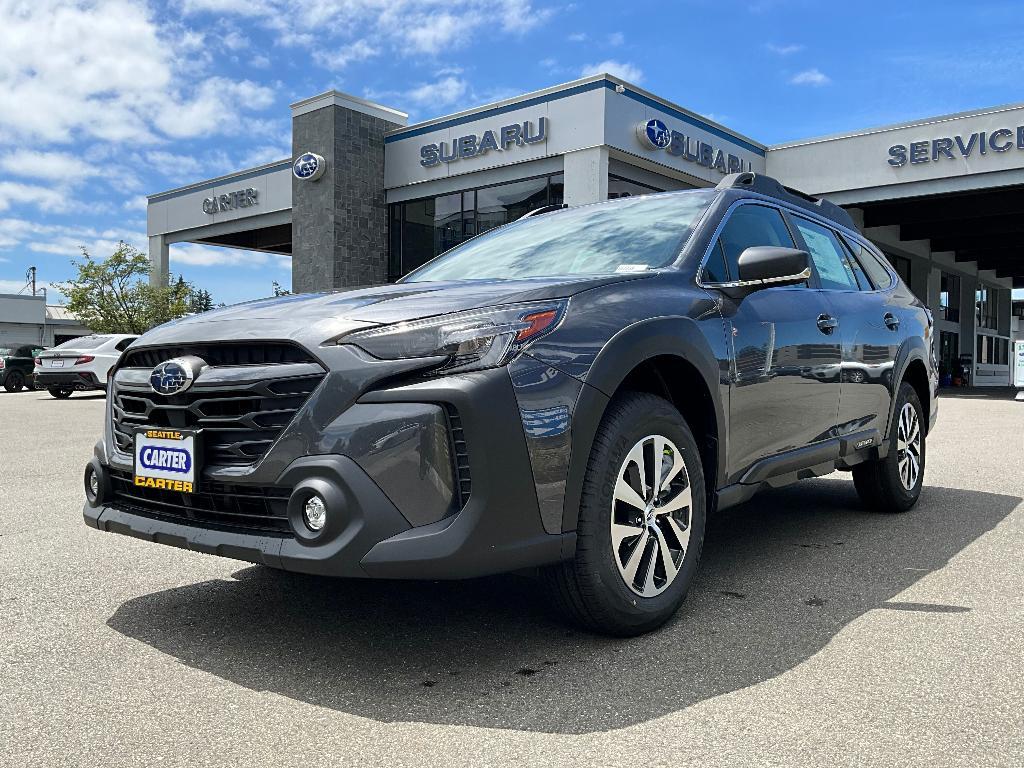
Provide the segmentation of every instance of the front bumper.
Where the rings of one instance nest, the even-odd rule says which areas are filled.
[[[112,493],[109,483],[109,464],[100,445],[94,463],[107,478],[98,503],[84,505],[85,522],[96,529],[298,572],[346,577],[441,579],[474,577],[548,564],[564,559],[574,551],[575,534],[548,534],[542,523],[522,423],[507,369],[500,369],[372,391],[322,428],[315,428],[301,415],[279,441],[287,446],[304,445],[309,454],[293,460],[273,479],[273,486],[285,489],[300,501],[289,502],[290,529],[282,535],[197,525],[136,509]],[[467,498],[453,497],[454,509],[445,510],[430,459],[438,454],[431,442],[426,413],[441,406],[458,415],[472,484]],[[315,488],[328,501],[328,523],[321,535],[313,535],[303,525],[300,514],[303,489]],[[248,478],[235,473],[234,483],[267,482],[267,466],[283,460],[273,449]]]
[[[76,372],[72,371],[52,372],[34,372],[35,385],[38,389],[59,388],[66,388],[78,390],[85,390],[104,389],[106,385],[99,381],[93,372]]]

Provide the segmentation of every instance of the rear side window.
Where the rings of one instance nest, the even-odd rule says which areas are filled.
[[[892,279],[890,273],[878,260],[874,253],[856,241],[846,240],[856,260],[861,266],[875,288],[880,289],[889,288],[892,284]]]
[[[137,337],[130,337],[132,338],[127,338],[120,341],[114,346],[117,351],[124,351],[129,345],[135,341]]]
[[[793,220],[807,247],[818,274],[821,287],[827,290],[850,290],[855,291],[859,289],[853,270],[846,258],[844,247],[839,243],[838,235],[828,228],[798,216],[794,216]]]
[[[724,259],[725,265],[731,280],[739,280],[738,258],[746,248],[760,246],[794,247],[794,243],[781,214],[777,209],[755,204],[744,204],[734,210],[721,231],[716,247],[708,261],[709,266],[715,259],[715,251],[719,251]]]

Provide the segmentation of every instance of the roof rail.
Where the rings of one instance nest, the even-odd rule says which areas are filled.
[[[728,174],[717,185],[716,189],[747,189],[764,195],[781,199],[815,213],[853,231],[858,231],[854,221],[846,210],[826,199],[816,198],[800,191],[783,185],[776,179],[767,175],[750,172]]]
[[[519,218],[521,219],[541,215],[559,210],[561,210],[569,207],[568,205],[563,203],[564,204],[553,204],[541,206],[531,210]]]

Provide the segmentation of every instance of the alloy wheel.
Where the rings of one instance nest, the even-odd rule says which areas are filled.
[[[900,413],[897,436],[897,461],[899,474],[901,482],[907,491],[913,490],[917,483],[921,469],[921,437],[919,417],[916,410],[911,403],[905,403]]]
[[[680,451],[670,439],[659,435],[650,435],[639,440],[628,453],[620,468],[613,494],[611,514],[611,540],[615,562],[624,581],[633,592],[643,597],[654,597],[669,587],[676,578],[689,545],[692,516],[692,500],[689,476]]]

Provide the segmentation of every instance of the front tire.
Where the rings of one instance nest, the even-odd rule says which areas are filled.
[[[68,399],[72,394],[74,390],[62,388],[49,388],[48,391],[51,396],[56,399]]]
[[[888,452],[885,458],[862,463],[853,467],[853,478],[857,492],[865,506],[876,511],[895,513],[904,512],[910,509],[917,503],[923,484],[926,451],[925,422],[919,397],[913,387],[904,381],[899,389],[893,424],[890,428]]]
[[[696,441],[681,414],[666,400],[650,394],[629,393],[616,398],[608,408],[595,437],[587,467],[581,499],[575,558],[545,571],[555,602],[566,615],[589,630],[616,636],[634,636],[654,630],[673,616],[685,599],[695,575],[703,542],[706,510],[703,469]]]
[[[3,387],[9,393],[19,392],[25,385],[25,379],[23,374],[19,370],[14,370],[9,373]]]

